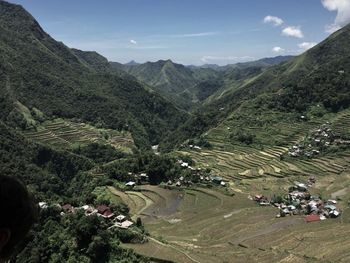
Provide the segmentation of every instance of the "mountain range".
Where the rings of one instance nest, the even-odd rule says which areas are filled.
[[[225,90],[232,86],[232,82],[236,82],[252,76],[271,66],[290,60],[293,56],[280,56],[273,58],[266,58],[252,62],[240,63],[224,66],[213,65],[193,66],[186,66],[172,62],[171,60],[162,60],[155,62],[149,62],[142,64],[134,62],[123,64],[111,62],[112,66],[117,69],[122,70],[134,76],[140,81],[149,85],[157,92],[172,102],[181,109],[189,111],[204,103],[207,98],[219,91]]]
[[[266,184],[276,183],[279,192],[284,175],[283,187],[290,183],[290,176],[306,176],[305,172],[339,175],[348,168],[349,155],[340,157],[339,164],[335,164],[336,155],[348,151],[349,132],[346,127],[350,121],[350,25],[345,26],[314,47],[298,56],[281,56],[225,66],[212,65],[194,66],[181,65],[169,60],[141,63],[131,61],[126,64],[111,61],[94,51],[84,51],[70,47],[53,39],[23,7],[0,0],[0,173],[20,178],[39,201],[78,205],[109,205],[119,214],[124,214],[136,224],[131,230],[113,228],[100,218],[86,216],[81,211],[64,217],[56,205],[41,213],[39,222],[28,238],[25,248],[15,256],[14,262],[108,262],[109,257],[125,262],[153,262],[150,258],[138,255],[121,245],[124,241],[142,243],[147,237],[157,246],[188,255],[194,249],[176,249],[189,241],[187,225],[182,232],[187,236],[180,242],[166,243],[153,237],[146,231],[140,216],[158,200],[163,207],[152,210],[152,220],[161,220],[156,215],[161,209],[168,216],[167,198],[174,204],[189,205],[188,216],[183,220],[198,221],[202,230],[204,221],[193,219],[209,204],[210,218],[225,224],[235,217],[230,205],[223,214],[223,199],[243,204],[236,215],[253,207],[246,195],[250,191],[270,191]],[[295,144],[306,138],[309,130],[321,125],[326,120],[337,120],[342,134],[342,146],[333,145],[323,152],[313,149],[320,154],[333,154],[330,159],[321,158],[313,163],[313,159],[293,159],[283,162],[291,143]],[[148,177],[150,184],[164,184],[131,192],[126,183]],[[167,227],[176,227],[182,220],[167,218]],[[210,177],[218,180],[225,175],[228,183],[211,184]],[[238,254],[249,249],[239,237]],[[250,228],[255,222],[247,225],[251,237],[256,238]],[[178,188],[182,181],[191,188]],[[225,198],[216,198],[215,188]],[[234,243],[224,241],[231,251]],[[249,188],[252,181],[259,178],[258,183]],[[217,249],[216,243],[210,243],[209,247]],[[213,203],[205,203],[209,195]],[[275,253],[272,247],[265,250]],[[182,213],[175,209],[176,216]]]
[[[349,60],[350,40],[350,25],[347,25],[313,48],[300,55],[280,64],[269,67],[264,70],[258,69],[242,81],[233,80],[219,96],[205,104],[192,115],[190,119],[166,140],[170,145],[179,144],[188,138],[198,136],[228,118],[240,115],[242,108],[253,116],[258,113],[263,114],[264,110],[273,110],[283,113],[295,112],[299,115],[305,115],[312,110],[314,106],[321,106],[330,112],[336,112],[349,107],[350,78],[348,72],[350,68]],[[244,121],[238,125],[245,125]],[[168,144],[165,148],[171,148]]]
[[[221,67],[213,65],[199,67],[179,65],[169,60],[163,60],[141,64],[135,62],[124,64],[109,61],[98,53],[71,49],[50,37],[40,26],[33,17],[19,6],[2,1],[1,16],[0,46],[2,59],[1,67],[2,83],[1,96],[2,104],[6,106],[1,114],[2,121],[26,128],[30,124],[18,105],[22,105],[30,112],[40,112],[47,116],[79,119],[115,129],[131,131],[138,146],[155,144],[168,139],[174,134],[178,143],[190,137],[198,135],[230,115],[247,101],[252,104],[263,99],[265,105],[277,108],[281,111],[294,111],[305,112],[313,104],[321,103],[328,109],[334,111],[348,107],[348,74],[339,74],[348,67],[348,48],[349,26],[343,28],[312,49],[297,57],[283,56]],[[192,130],[188,134],[181,130]]]

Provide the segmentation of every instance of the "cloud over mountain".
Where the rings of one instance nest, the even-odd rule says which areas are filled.
[[[331,33],[335,32],[336,31],[350,22],[350,1],[348,0],[322,0],[322,3],[324,7],[330,11],[336,11],[337,13],[334,23],[331,24],[326,26],[326,32]]]

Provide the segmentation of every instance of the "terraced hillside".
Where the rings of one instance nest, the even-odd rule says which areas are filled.
[[[260,207],[248,199],[247,195],[238,193],[234,196],[227,195],[217,189],[194,188],[175,192],[181,195],[180,201],[174,195],[174,190],[166,190],[155,187],[151,189],[152,195],[159,196],[152,200],[156,203],[147,207],[143,206],[142,211],[142,217],[147,229],[151,234],[149,242],[145,244],[129,244],[124,246],[135,249],[139,253],[149,256],[180,262],[199,262],[203,263],[210,262],[331,262],[335,259],[339,262],[347,262],[350,256],[346,248],[350,248],[350,243],[346,240],[349,233],[348,223],[349,219],[349,208],[342,202],[343,215],[340,219],[310,224],[306,224],[302,216],[294,216],[281,219],[274,218],[278,210],[273,207]],[[162,214],[164,204],[170,202],[175,199],[177,203],[176,209],[167,214]],[[325,182],[321,181],[313,191],[319,191]],[[156,205],[160,210],[152,210],[152,205]],[[132,194],[128,192],[127,195],[132,199]],[[144,189],[140,192],[145,196]],[[153,211],[147,215],[147,210]],[[339,187],[338,181],[334,183]],[[350,193],[346,191],[346,197]]]
[[[127,204],[134,220],[140,217],[150,235],[148,244],[123,244],[126,248],[131,248],[143,255],[179,262],[222,262],[343,262],[348,262],[350,258],[348,237],[349,233],[350,209],[347,202],[350,197],[350,154],[347,150],[311,159],[295,159],[282,157],[289,147],[301,140],[311,131],[329,120],[334,130],[342,134],[347,131],[350,112],[345,111],[335,115],[326,115],[322,118],[291,123],[287,121],[273,124],[269,127],[257,127],[253,121],[251,126],[243,128],[249,132],[254,131],[257,138],[265,143],[261,145],[247,145],[228,142],[231,132],[235,129],[230,121],[223,122],[216,128],[209,131],[204,137],[212,144],[213,149],[189,150],[183,149],[181,153],[189,155],[195,160],[197,167],[210,167],[215,175],[225,177],[229,182],[227,188],[223,187],[204,188],[199,186],[192,188],[178,188],[170,190],[155,186],[140,186],[132,191],[121,191],[109,186],[105,191],[119,202]],[[314,223],[306,223],[302,214],[283,218],[276,218],[279,209],[272,207],[261,207],[248,199],[249,195],[262,194],[270,198],[274,195],[284,195],[295,181],[306,182],[311,175],[316,177],[316,184],[310,188],[310,194],[336,199],[342,212],[341,218]],[[284,143],[276,147],[273,138],[264,138],[267,128],[277,133],[278,127],[281,135],[277,140]]]
[[[230,143],[230,131],[235,128],[229,120],[225,121],[216,128],[212,129],[205,134],[205,138],[212,144],[213,149],[203,149],[199,151],[189,150],[182,150],[181,153],[189,155],[195,160],[198,166],[212,169],[213,173],[232,180],[241,179],[251,179],[269,176],[280,178],[309,175],[318,175],[339,174],[347,168],[350,160],[350,153],[346,152],[339,153],[337,156],[327,156],[311,159],[307,159],[283,160],[282,155],[288,151],[288,148],[304,138],[310,130],[316,128],[327,120],[333,122],[334,131],[342,135],[349,131],[350,113],[348,110],[335,117],[329,115],[322,119],[317,119],[309,121],[302,121],[295,123],[282,122],[268,127],[258,127],[253,125],[250,127],[244,127],[244,130],[256,135],[257,139],[264,143],[260,145],[251,146],[235,143]],[[276,140],[280,146],[275,145]],[[274,131],[279,134],[274,136]]]
[[[181,191],[170,191],[157,186],[146,185],[138,187],[138,191],[120,191],[113,187],[109,187],[105,190],[110,194],[117,197],[124,203],[128,206],[132,215],[135,221],[138,216],[144,219],[148,222],[163,216],[170,215],[176,212],[179,205],[184,195]]]
[[[38,142],[62,148],[72,148],[70,147],[81,145],[81,146],[96,142],[110,145],[125,152],[131,152],[131,149],[135,146],[131,134],[128,132],[121,132],[109,129],[99,129],[93,126],[83,123],[77,123],[61,119],[57,119],[53,121],[47,121],[37,128],[37,131],[29,131],[24,133],[26,137]]]

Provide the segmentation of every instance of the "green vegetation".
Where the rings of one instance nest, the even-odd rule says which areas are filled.
[[[5,106],[0,116],[2,120],[14,126],[25,128],[23,124],[26,120],[25,115],[18,111],[18,101],[30,111],[39,110],[48,118],[61,117],[68,119],[75,118],[100,126],[117,130],[127,130],[131,132],[137,146],[143,148],[149,148],[151,144],[156,144],[162,137],[186,118],[185,114],[178,111],[175,107],[158,95],[149,91],[133,77],[117,70],[103,71],[97,65],[102,62],[89,53],[84,55],[80,52],[71,50],[61,43],[57,42],[44,32],[37,22],[22,7],[1,1],[0,14],[0,49],[1,57],[0,84],[2,88],[0,92],[1,104]]]
[[[1,173],[17,177],[25,183],[38,201],[48,202],[49,208],[41,210],[39,221],[13,259],[14,262],[147,262],[173,259],[183,262],[228,262],[233,258],[243,262],[299,261],[324,260],[338,261],[348,254],[349,210],[347,202],[350,197],[349,168],[350,110],[349,83],[350,25],[335,33],[322,43],[298,57],[279,57],[221,67],[213,65],[199,67],[178,65],[169,60],[152,63],[123,65],[109,62],[97,53],[71,49],[51,38],[28,13],[19,6],[0,1],[0,168]],[[248,199],[248,195],[263,194],[280,201],[289,185],[297,180],[303,182],[307,176],[314,176],[318,183],[309,191],[325,198],[335,198],[344,212],[339,220],[306,226],[299,215],[277,222],[275,208],[270,207],[263,210]],[[86,216],[80,211],[62,216],[57,206],[68,203],[77,206],[106,204],[115,212],[124,214],[136,223],[129,229],[110,228],[112,223],[96,216]],[[338,144],[316,148],[310,133],[325,122],[341,140]],[[288,155],[290,148],[298,144],[320,152],[312,158],[294,158]],[[144,172],[150,181],[148,185],[126,186],[127,181],[139,181]],[[209,176],[223,177],[223,186],[211,184]],[[151,146],[159,144],[161,153],[150,152]],[[314,253],[323,245],[322,255]],[[128,248],[132,248],[144,256],[137,254]],[[179,159],[187,164],[181,167]]]
[[[173,180],[182,176],[190,180],[192,179],[192,175],[190,169],[185,169],[180,166],[177,162],[177,158],[171,154],[169,155],[162,155],[158,156],[153,153],[140,153],[110,163],[106,165],[102,168],[103,172],[107,174],[110,178],[115,179],[119,181],[125,182],[134,178],[130,173],[135,174],[141,173],[145,173],[149,176],[149,180],[150,184],[156,185],[169,180]],[[192,164],[192,160],[188,156],[185,160],[189,162],[190,166]]]
[[[125,154],[117,150],[111,146],[106,145],[102,145],[95,143],[91,144],[87,145],[89,146],[76,148],[73,152],[79,155],[82,155],[91,159],[97,163],[103,163],[112,161],[116,159],[121,158],[125,156]]]
[[[122,70],[134,76],[139,80],[151,86],[151,88],[184,110],[192,110],[198,107],[207,100],[212,100],[211,96],[215,98],[219,97],[221,93],[233,88],[231,86],[239,86],[246,80],[260,74],[265,68],[290,60],[291,56],[262,59],[254,62],[240,63],[223,67],[209,65],[200,67],[190,66],[187,67],[179,64],[174,63],[170,60],[162,60],[155,62],[149,62],[142,64],[123,64],[111,62],[111,66],[115,69]]]
[[[60,119],[56,119],[51,121],[35,122],[30,130],[26,130],[24,134],[26,137],[40,143],[48,144],[57,148],[66,149],[74,149],[80,147],[84,147],[96,143],[111,146],[122,152],[131,153],[135,147],[131,133],[126,131],[118,131],[110,129],[98,128],[89,124],[81,123]]]
[[[211,79],[216,79],[220,73],[211,69],[191,69],[182,65],[173,63],[171,60],[162,60],[155,62],[148,62],[144,64],[134,65],[122,65],[118,63],[111,63],[112,67],[123,70],[128,73],[134,76],[139,80],[150,85],[153,89],[166,98],[171,101],[179,107],[186,110],[190,110],[199,101],[203,100],[219,87],[215,86],[221,84],[216,82],[209,82],[206,84],[201,84],[201,82],[209,81]]]
[[[34,229],[30,237],[32,240],[16,258],[17,262],[112,262],[149,262],[146,258],[140,256],[129,250],[123,249],[118,244],[123,241],[128,241],[133,234],[124,232],[109,231],[105,222],[96,216],[87,217],[82,213],[76,213],[62,217],[54,208],[50,208],[41,212],[40,221],[44,225],[39,228]]]
[[[194,138],[217,126],[226,119],[236,115],[241,115],[242,109],[248,109],[251,116],[259,115],[263,116],[265,110],[278,112],[280,116],[285,115],[287,119],[292,114],[299,117],[303,115],[307,116],[316,114],[320,117],[327,113],[335,113],[350,106],[349,91],[350,80],[348,72],[349,67],[349,50],[350,26],[348,25],[318,45],[298,57],[284,63],[265,69],[260,74],[256,74],[237,82],[231,84],[231,89],[219,90],[217,94],[195,112],[187,122],[161,142],[160,147],[165,151],[179,145],[188,138]],[[244,127],[249,124],[244,119],[232,124],[235,127]],[[321,112],[315,113],[316,105],[320,105]],[[301,120],[295,117],[293,122],[297,124]],[[233,80],[236,74],[232,74]]]

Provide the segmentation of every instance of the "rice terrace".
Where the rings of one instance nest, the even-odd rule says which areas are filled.
[[[340,118],[332,119],[332,117],[294,127],[291,140],[284,140],[290,145],[267,147],[261,150],[239,145],[226,149],[223,143],[228,124],[222,124],[223,128],[217,128],[208,132],[209,141],[215,146],[209,150],[183,150],[179,153],[191,156],[199,167],[210,168],[215,175],[222,176],[227,183],[225,187],[214,185],[209,182],[203,182],[195,187],[155,186],[145,185],[136,187],[132,190],[123,191],[117,190],[113,187],[107,187],[105,191],[127,204],[133,217],[141,217],[151,236],[146,244],[130,244],[125,246],[145,255],[170,260],[175,258],[182,262],[272,262],[310,262],[314,261],[331,262],[347,262],[350,255],[343,246],[349,232],[348,224],[350,213],[347,201],[350,196],[350,181],[344,186],[344,178],[350,178],[348,170],[350,154],[346,153],[333,157],[316,157],[310,161],[306,160],[290,159],[284,161],[280,159],[283,154],[287,153],[290,146],[303,139],[312,127],[316,128],[326,121],[332,121],[332,127],[340,132],[349,132],[341,128],[350,120],[349,112],[344,112]],[[288,186],[297,181],[305,182],[310,175],[316,177],[316,183],[310,189],[311,194],[320,195],[324,198],[337,199],[342,212],[340,218],[314,223],[306,223],[304,215],[293,215],[282,218],[275,218],[279,210],[274,207],[257,206],[249,197],[258,193],[270,197],[288,192]]]
[[[277,263],[350,262],[350,0],[236,1],[227,0],[137,1],[0,0],[0,262],[25,263]]]

